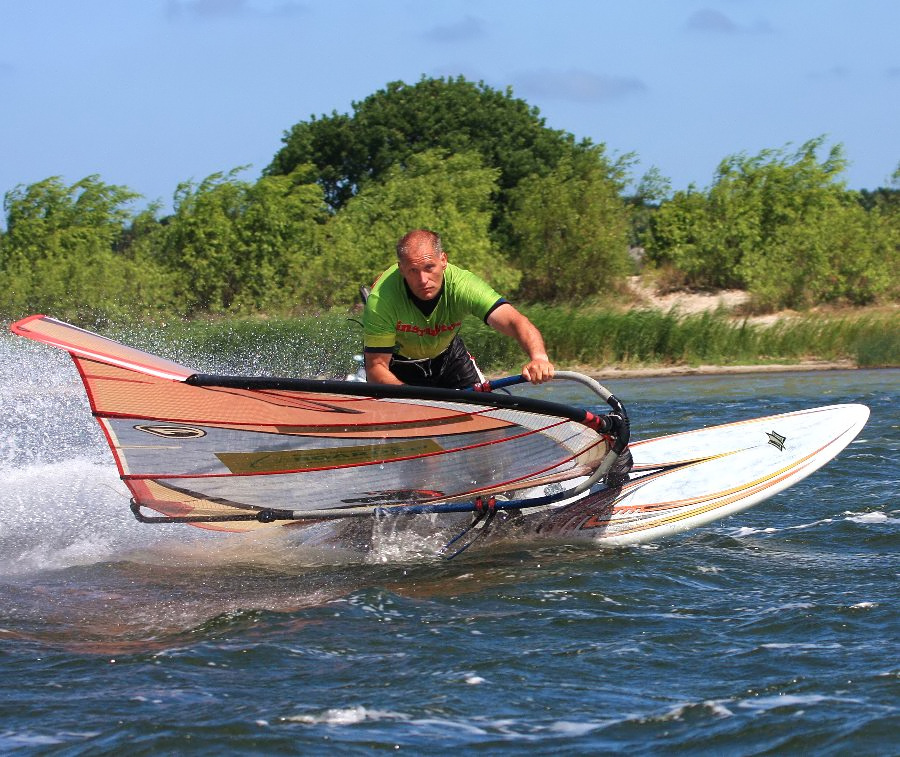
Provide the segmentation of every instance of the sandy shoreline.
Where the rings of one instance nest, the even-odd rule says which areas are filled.
[[[805,361],[788,364],[732,365],[705,365],[693,366],[685,365],[663,366],[651,366],[636,368],[620,368],[609,366],[602,367],[590,366],[573,366],[569,368],[597,379],[681,376],[795,372],[841,370],[855,370],[858,366],[852,361]]]

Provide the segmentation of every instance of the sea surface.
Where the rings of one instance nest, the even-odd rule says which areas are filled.
[[[452,562],[436,557],[417,535],[394,531],[365,554],[300,546],[275,537],[228,535],[177,525],[140,525],[129,512],[128,499],[73,365],[64,353],[3,334],[0,350],[0,753],[53,755],[154,754],[529,754],[900,755],[900,370],[882,370],[618,380],[609,386],[630,410],[635,439],[825,404],[861,401],[873,412],[862,434],[824,470],[747,511],[656,543],[614,550],[540,542],[473,547]]]

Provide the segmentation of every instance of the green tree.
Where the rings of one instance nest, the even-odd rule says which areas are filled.
[[[513,208],[510,219],[523,276],[519,291],[524,298],[533,301],[578,300],[608,291],[629,271],[628,247],[629,213],[621,196],[624,183],[625,162],[614,165],[607,160],[602,147],[597,146],[574,157],[566,157],[546,176],[535,175],[521,182],[513,196]]]
[[[749,250],[740,265],[742,276],[758,307],[763,309],[804,308],[822,303],[870,304],[897,289],[897,237],[879,210],[865,211],[850,193],[830,197],[795,223],[781,225],[765,243]]]
[[[321,301],[321,283],[311,274],[321,254],[325,224],[329,216],[325,205],[321,187],[309,181],[309,166],[301,166],[288,176],[264,177],[247,189],[246,207],[239,220],[238,233],[242,270],[240,299],[243,310],[265,310],[285,312],[306,308]]]
[[[532,174],[545,174],[563,157],[589,144],[576,145],[572,135],[548,128],[537,109],[514,97],[509,89],[501,92],[481,83],[475,84],[462,78],[424,78],[412,86],[397,80],[364,100],[352,104],[353,114],[332,114],[296,124],[284,135],[284,145],[265,172],[270,175],[287,174],[303,162],[315,165],[326,199],[333,209],[339,209],[370,183],[382,181],[391,168],[407,163],[410,155],[432,149],[441,149],[449,153],[474,151],[480,154],[485,165],[498,169],[499,205],[495,225],[502,215],[507,191]]]
[[[630,208],[630,221],[629,244],[635,246],[642,246],[646,244],[650,229],[650,219],[662,203],[672,196],[671,180],[663,175],[655,165],[649,169],[641,178],[636,187],[634,194],[625,198],[626,202]]]
[[[159,220],[160,207],[157,202],[136,213],[120,239],[120,256],[126,261],[134,274],[129,281],[132,301],[135,305],[135,315],[140,314],[149,317],[163,317],[182,314],[176,295],[177,275],[163,263],[160,252],[163,245],[167,219]]]
[[[240,168],[226,174],[216,173],[199,183],[183,182],[177,188],[174,199],[174,212],[167,225],[160,257],[168,267],[177,273],[177,295],[189,312],[203,311],[222,312],[229,309],[237,292],[241,266],[236,228],[236,220],[243,209],[246,184],[237,181],[235,177]]]
[[[161,258],[167,267],[177,274],[177,295],[187,312],[249,312],[264,308],[283,309],[306,304],[316,298],[317,283],[308,276],[307,269],[318,255],[319,234],[326,215],[320,187],[307,183],[308,168],[302,166],[288,176],[265,177],[254,184],[236,179],[241,169],[214,174],[197,184],[188,182],[180,185],[175,197],[175,210],[162,235]]]
[[[141,304],[136,294],[145,271],[123,253],[126,228],[132,217],[128,206],[138,195],[123,187],[105,184],[96,176],[89,176],[67,187],[58,176],[25,187],[20,186],[4,195],[7,231],[0,245],[0,288],[4,293],[2,310],[15,317],[28,312],[46,312],[62,317],[85,321],[131,313]]]
[[[387,171],[383,182],[369,184],[332,218],[328,226],[328,243],[315,274],[330,299],[323,304],[352,302],[360,285],[369,283],[396,259],[396,243],[405,232],[414,228],[430,228],[440,233],[449,258],[454,262],[481,275],[504,292],[515,286],[519,276],[490,241],[491,200],[496,188],[497,170],[484,167],[481,156],[473,152],[448,155],[437,149],[410,156],[406,162]]]
[[[713,186],[704,194],[693,189],[677,193],[651,218],[651,257],[658,265],[674,267],[687,285],[698,287],[736,287],[748,289],[759,308],[803,307],[817,302],[847,300],[854,302],[870,302],[887,292],[885,268],[891,261],[889,235],[877,217],[866,219],[855,193],[850,192],[838,178],[847,165],[841,145],[833,146],[822,162],[816,157],[824,144],[824,137],[805,142],[794,154],[783,150],[766,150],[752,158],[740,153],[721,162]]]
[[[861,190],[860,195],[860,202],[863,207],[868,210],[877,207],[889,211],[900,210],[900,163],[890,177],[890,187],[880,187],[874,190]]]

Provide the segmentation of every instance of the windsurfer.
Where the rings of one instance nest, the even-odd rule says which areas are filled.
[[[474,315],[502,334],[515,339],[528,356],[521,375],[536,385],[549,380],[555,375],[540,331],[519,311],[478,276],[449,262],[438,233],[417,228],[401,238],[397,246],[397,262],[379,277],[367,299],[363,315],[366,371],[369,382],[467,389],[481,380],[477,368],[458,333],[465,315]]]

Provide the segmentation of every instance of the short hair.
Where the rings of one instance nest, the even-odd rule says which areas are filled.
[[[411,246],[415,243],[423,241],[429,242],[434,253],[439,255],[444,252],[440,235],[433,231],[426,229],[415,229],[404,235],[399,241],[397,245],[397,257],[400,258],[407,255]]]

